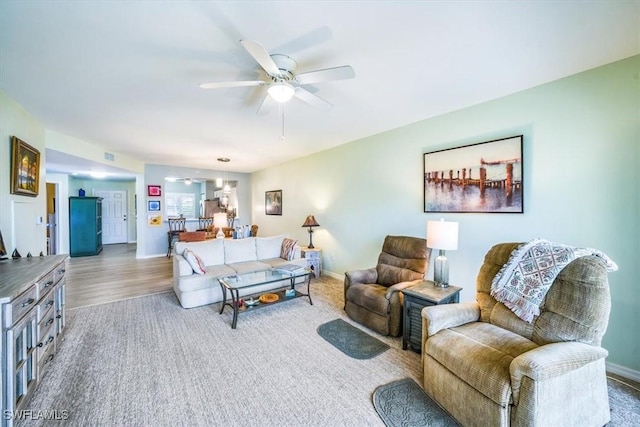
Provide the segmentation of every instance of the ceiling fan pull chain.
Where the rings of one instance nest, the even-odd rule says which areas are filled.
[[[282,130],[281,137],[281,141],[284,142],[285,138],[285,127],[284,104],[280,104],[281,120],[281,132]]]

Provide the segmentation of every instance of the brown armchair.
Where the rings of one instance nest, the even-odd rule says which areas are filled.
[[[405,236],[386,236],[376,267],[363,270],[350,271],[345,273],[344,287],[345,310],[350,318],[383,335],[400,336],[402,329],[402,317],[403,297],[402,290],[420,283],[423,279],[428,268],[431,249],[427,248],[425,239]]]

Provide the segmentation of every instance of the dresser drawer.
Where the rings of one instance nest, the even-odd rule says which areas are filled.
[[[37,359],[39,364],[41,362],[43,357],[45,354],[54,352],[56,331],[53,323],[49,323],[48,327],[44,327],[41,331],[39,338],[39,341],[37,345],[38,349],[38,354]],[[53,321],[53,315],[52,318]]]
[[[54,349],[55,351],[55,346],[52,342],[47,348],[47,349],[42,355],[38,363],[38,381],[40,381],[46,373],[51,365],[51,361],[53,360],[55,354]]]
[[[54,308],[55,304],[55,293],[53,289],[47,293],[40,301],[38,305],[40,309],[39,314],[40,312],[40,320],[42,320],[48,313],[50,311]]]
[[[40,280],[38,282],[39,294],[40,296],[44,295],[52,289],[55,283],[55,271],[52,271]]]
[[[54,283],[58,283],[64,276],[66,272],[66,266],[64,262],[58,266],[54,271]]]
[[[41,304],[41,316],[38,323],[40,331],[46,330],[51,326],[55,324],[56,314],[57,312],[53,309],[53,305],[47,306],[45,304]]]
[[[26,314],[31,309],[36,306],[38,290],[37,286],[33,285],[27,290],[15,299],[11,304],[12,314],[11,318],[12,322],[10,323],[14,324]]]

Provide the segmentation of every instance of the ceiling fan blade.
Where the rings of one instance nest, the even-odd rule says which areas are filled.
[[[204,83],[199,85],[200,88],[205,89],[225,88],[234,87],[257,86],[261,86],[267,83],[264,81],[237,81],[233,82],[222,82]]]
[[[301,73],[296,75],[296,79],[298,83],[303,85],[327,81],[347,79],[351,79],[355,77],[355,73],[352,67],[347,65],[348,66],[343,66]]]
[[[266,93],[264,98],[257,111],[256,112],[257,115],[267,115],[272,109],[276,101],[267,93]]]
[[[310,92],[300,87],[295,87],[295,96],[311,106],[318,108],[324,111],[328,111],[332,109],[333,105],[325,100]]]
[[[279,69],[265,48],[260,44],[256,42],[244,40],[240,40],[240,42],[247,51],[260,65],[270,76],[282,77],[281,73]]]

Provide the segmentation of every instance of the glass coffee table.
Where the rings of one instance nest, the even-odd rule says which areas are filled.
[[[223,298],[220,313],[221,315],[227,305],[233,309],[232,329],[236,328],[238,315],[243,312],[251,311],[301,297],[308,297],[310,305],[313,305],[310,293],[310,287],[312,271],[305,268],[299,272],[293,273],[279,271],[275,269],[266,271],[227,276],[218,279],[222,289]],[[263,291],[263,294],[274,294],[278,296],[277,300],[270,302],[260,302],[258,294],[252,298],[252,305],[244,304],[240,304],[241,299],[240,295],[241,291],[244,297],[250,296],[252,288],[280,281],[284,282],[281,289]],[[306,293],[301,292],[295,288],[306,283]],[[227,303],[227,293],[230,293],[231,301]],[[298,280],[303,277],[305,280]]]

